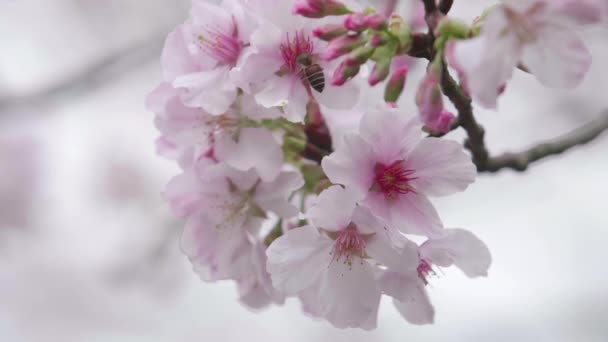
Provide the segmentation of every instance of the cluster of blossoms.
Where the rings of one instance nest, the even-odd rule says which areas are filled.
[[[204,281],[232,280],[237,283],[241,302],[254,309],[284,302],[286,296],[298,297],[307,313],[324,319],[337,327],[375,328],[381,295],[391,296],[398,311],[412,324],[432,324],[435,315],[425,288],[437,268],[456,266],[470,277],[485,276],[492,260],[485,244],[467,230],[446,228],[428,197],[451,195],[464,190],[475,180],[476,167],[459,142],[427,136],[427,132],[449,132],[456,116],[444,108],[440,82],[447,63],[458,71],[465,90],[483,105],[493,106],[517,66],[530,71],[545,85],[568,86],[579,82],[589,63],[588,53],[570,27],[598,21],[600,1],[573,1],[507,0],[489,10],[470,27],[439,13],[427,17],[435,45],[421,47],[430,34],[418,32],[425,14],[417,10],[408,18],[374,9],[363,1],[345,3],[334,0],[223,0],[219,4],[206,0],[193,0],[190,18],[168,36],[162,56],[163,82],[148,96],[147,107],[156,114],[155,124],[161,133],[156,146],[161,155],[176,160],[182,172],[170,181],[163,195],[176,215],[187,220],[180,246]],[[416,92],[417,116],[399,107],[412,57],[428,57],[432,61]],[[384,101],[378,104],[360,95],[361,90],[384,82]]]

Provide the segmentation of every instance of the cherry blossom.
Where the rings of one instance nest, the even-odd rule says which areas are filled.
[[[261,309],[273,303],[278,304],[284,304],[285,296],[273,287],[269,273],[266,270],[266,247],[262,241],[258,241],[251,244],[251,250],[249,272],[242,275],[237,279],[237,283],[240,296],[240,302],[252,309]]]
[[[331,85],[325,70],[332,70],[329,64],[320,58],[327,44],[313,38],[313,25],[302,17],[291,17],[292,1],[270,2],[256,0],[250,2],[251,10],[258,14],[262,19],[258,28],[252,35],[251,46],[247,48],[241,61],[231,74],[233,79],[244,91],[253,93],[257,102],[265,107],[282,107],[286,119],[296,122],[302,121],[306,113],[306,106],[311,98],[329,107],[337,109],[347,109],[352,107],[358,95],[358,88],[353,86],[337,87]],[[314,89],[306,78],[304,69],[307,65],[318,65],[325,75],[326,80],[323,88]]]
[[[505,0],[491,11],[486,19],[480,36],[469,40],[450,42],[446,52],[450,65],[457,69],[465,86],[474,98],[483,106],[494,109],[497,105],[497,98],[502,92],[507,81],[511,79],[514,69],[520,63],[528,70],[544,85],[559,88],[571,88],[580,84],[591,64],[591,55],[577,32],[580,26],[595,23],[602,19],[600,1],[582,1],[564,0],[556,1],[534,0]]]
[[[297,171],[283,171],[271,182],[263,182],[256,173],[251,170],[247,172],[238,171],[223,164],[213,164],[201,161],[195,175],[186,174],[169,183],[166,193],[169,201],[174,207],[183,208],[185,203],[188,210],[179,211],[189,217],[182,239],[182,249],[195,266],[195,270],[206,280],[233,279],[241,276],[241,269],[252,270],[249,235],[256,237],[269,211],[281,217],[289,218],[297,215],[298,209],[288,202],[288,196],[303,185],[303,179]]]
[[[312,225],[301,227],[288,231],[268,248],[268,269],[275,287],[287,294],[298,294],[305,291],[306,304],[310,311],[326,319],[335,326],[341,328],[351,327],[374,328],[380,297],[380,289],[375,279],[374,269],[377,264],[388,264],[400,270],[414,272],[418,263],[416,249],[409,249],[409,255],[401,258],[393,252],[389,241],[385,236],[383,225],[367,209],[356,204],[353,194],[339,186],[332,186],[321,193],[316,203],[307,213]]]
[[[475,167],[458,143],[444,139],[422,138],[421,126],[416,118],[408,116],[396,109],[384,109],[367,112],[361,120],[358,134],[345,134],[342,146],[323,160],[322,165],[326,174],[333,183],[343,185],[350,190],[360,199],[362,204],[370,208],[375,215],[387,220],[393,226],[405,233],[419,234],[432,236],[441,233],[442,223],[436,211],[427,196],[446,196],[465,189],[475,178]]]
[[[474,235],[468,231],[461,229],[445,229],[441,236],[427,240],[419,248],[419,262],[416,275],[398,270],[394,270],[389,267],[385,269],[379,279],[383,293],[393,297],[393,301],[396,308],[407,321],[413,324],[429,324],[434,322],[434,310],[426,290],[429,280],[435,273],[432,266],[441,267],[448,267],[454,265],[461,269],[465,275],[471,278],[487,276],[487,272],[491,262],[491,255],[486,245]],[[412,244],[409,240],[406,244]]]
[[[255,21],[244,9],[243,3],[239,0],[223,0],[219,6],[208,1],[202,0],[193,1],[190,20],[179,26],[168,36],[162,56],[165,81],[170,82],[174,87],[184,89],[179,95],[186,106],[193,107],[201,107],[213,115],[219,115],[226,111],[232,104],[237,96],[237,87],[230,80],[229,73],[237,63],[245,46],[249,43],[250,36],[255,27]]]
[[[148,108],[158,114],[154,122],[162,135],[157,144],[159,148],[165,155],[181,160],[183,166],[187,166],[202,155],[206,154],[235,168],[244,171],[255,169],[264,180],[271,180],[279,173],[283,160],[282,153],[279,143],[270,131],[263,128],[255,127],[253,120],[279,117],[280,113],[274,108],[267,109],[258,105],[251,96],[243,95],[236,98],[236,102],[222,115],[211,115],[203,110],[184,106],[179,95],[180,91],[166,83],[162,83],[149,97]]]

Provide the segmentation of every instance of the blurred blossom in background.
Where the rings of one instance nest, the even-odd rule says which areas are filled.
[[[378,329],[372,332],[333,329],[328,323],[313,321],[301,314],[298,302],[289,299],[285,305],[253,313],[239,305],[233,283],[205,284],[196,278],[177,243],[182,223],[172,217],[159,195],[176,166],[156,155],[153,142],[157,134],[150,114],[142,108],[145,96],[160,79],[159,54],[166,34],[187,16],[189,0],[21,0],[0,2],[0,243],[0,341],[245,341],[415,341],[608,342],[608,272],[604,263],[608,256],[608,221],[605,196],[608,192],[608,136],[558,157],[545,160],[521,175],[508,171],[495,175],[482,175],[470,189],[457,197],[437,202],[447,226],[470,228],[488,244],[495,258],[488,278],[470,281],[453,269],[433,280],[430,290],[437,312],[435,325],[420,327],[406,324],[388,304],[381,307]],[[603,89],[608,82],[608,26],[585,31],[584,36],[594,56],[594,64],[583,85],[573,91],[557,91],[542,87],[527,74],[517,73],[497,112],[477,110],[479,120],[487,127],[490,149],[497,152],[523,148],[538,140],[551,138],[593,118],[608,105]],[[488,4],[485,0],[457,1],[452,15],[470,21]],[[413,94],[415,82],[404,91]]]

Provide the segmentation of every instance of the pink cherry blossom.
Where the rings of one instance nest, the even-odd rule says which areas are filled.
[[[410,248],[409,254],[402,257],[394,253],[384,231],[384,225],[373,216],[368,209],[357,205],[353,194],[339,186],[332,186],[321,193],[316,202],[307,213],[311,225],[290,230],[271,244],[267,251],[268,259],[267,267],[275,287],[287,294],[301,294],[308,311],[326,319],[338,328],[359,327],[366,329],[374,328],[380,297],[380,289],[375,278],[375,267],[380,264],[392,266],[406,273],[408,269],[412,272],[417,267],[418,259],[416,249]]]
[[[598,22],[601,18],[600,2],[593,0],[585,1],[563,0],[556,1],[536,0],[505,0],[491,11],[486,20],[480,36],[469,40],[448,43],[446,55],[450,65],[457,69],[464,85],[475,99],[483,106],[494,109],[497,105],[497,99],[507,81],[511,79],[514,68],[521,62],[543,85],[560,88],[569,88],[577,86],[583,79],[591,63],[591,56],[583,41],[576,32],[579,26]]]
[[[352,107],[358,97],[358,88],[353,86],[335,87],[330,84],[327,71],[333,69],[332,65],[319,58],[328,44],[313,38],[313,24],[304,18],[291,16],[292,1],[270,2],[255,0],[250,2],[251,10],[260,15],[261,22],[251,39],[251,46],[247,48],[240,63],[231,73],[232,78],[244,91],[253,93],[258,103],[265,107],[282,107],[286,119],[296,122],[302,121],[306,113],[306,105],[313,96],[318,102],[332,108],[345,109]],[[325,76],[325,84],[321,92],[312,88],[304,74],[305,64],[316,64],[322,69]],[[309,59],[306,63],[302,62],[303,59]]]
[[[400,270],[396,271],[389,267],[385,269],[379,278],[380,285],[384,293],[392,297],[396,308],[409,323],[416,324],[432,324],[434,319],[434,310],[425,287],[429,284],[429,278],[436,274],[432,267],[447,267],[455,265],[471,278],[487,276],[487,271],[491,263],[490,253],[486,245],[470,232],[462,229],[445,229],[441,236],[427,240],[419,248],[419,263],[416,274]],[[412,244],[408,240],[405,244]]]
[[[289,202],[288,197],[303,185],[303,178],[298,172],[284,171],[271,182],[264,182],[252,171],[244,172],[233,169],[223,164],[213,164],[201,161],[195,175],[188,174],[179,181],[170,181],[165,196],[174,207],[184,208],[183,203],[189,204],[180,212],[190,218],[182,236],[182,249],[192,262],[196,270],[204,280],[237,279],[242,276],[241,269],[251,270],[250,235],[254,237],[258,235],[263,219],[271,212],[282,218],[290,218],[298,215],[298,209]]]
[[[417,119],[407,115],[396,109],[383,109],[369,112],[362,117],[358,134],[345,134],[343,143],[336,151],[322,161],[323,170],[333,183],[343,185],[350,190],[360,199],[362,204],[370,208],[374,214],[388,221],[390,225],[406,233],[434,236],[441,233],[442,223],[436,211],[427,196],[444,196],[463,190],[474,181],[476,173],[475,167],[458,143],[444,139],[422,138],[420,125]]]
[[[244,305],[252,309],[257,310],[261,309],[273,303],[279,305],[284,303],[285,296],[275,289],[272,285],[271,279],[269,274],[266,270],[266,265],[267,259],[265,251],[266,247],[262,241],[256,241],[251,245],[250,265],[249,272],[236,279],[240,296],[240,302]]]
[[[236,64],[242,53],[244,47],[248,44],[251,33],[255,27],[255,20],[244,10],[243,3],[239,0],[223,0],[219,6],[207,0],[193,0],[190,20],[179,26],[168,36],[162,56],[162,64],[164,71],[165,81],[170,82],[174,87],[184,89],[180,96],[184,104],[190,107],[201,107],[213,115],[219,115],[225,112],[233,103],[237,94],[237,87],[230,81],[229,73]]]
[[[200,109],[190,108],[183,104],[179,96],[180,90],[173,88],[168,83],[163,83],[149,95],[147,107],[158,114],[154,122],[162,135],[160,142],[161,151],[166,155],[173,157],[181,161],[182,166],[186,167],[203,154],[209,155],[243,172],[254,168],[264,180],[271,180],[279,173],[283,160],[283,156],[279,143],[268,129],[251,127],[251,120],[259,120],[267,118],[277,118],[282,114],[274,108],[267,109],[258,105],[250,95],[243,94],[238,96],[234,104],[222,115],[212,115]]]

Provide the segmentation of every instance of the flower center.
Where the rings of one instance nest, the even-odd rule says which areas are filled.
[[[435,271],[432,268],[430,263],[423,259],[421,259],[418,267],[417,270],[419,278],[423,281],[426,286],[428,283],[427,277],[432,276],[436,275]]]
[[[238,30],[233,21],[231,29],[227,32],[218,27],[207,27],[204,34],[198,35],[197,39],[200,47],[210,56],[222,64],[235,65],[243,47],[243,43],[238,38]]]
[[[284,63],[284,70],[291,72],[297,72],[299,68],[298,65],[298,56],[305,54],[312,54],[313,50],[313,45],[309,37],[301,32],[296,32],[294,36],[290,38],[289,32],[286,36],[286,41],[280,45],[280,50]]]
[[[415,192],[413,188],[409,185],[409,181],[416,179],[413,175],[415,171],[406,168],[404,160],[398,160],[387,166],[383,164],[376,164],[375,169],[375,182],[372,187],[372,190],[380,191],[389,199],[394,199],[401,194],[406,194],[410,192]]]
[[[363,258],[365,254],[365,248],[366,244],[363,237],[352,224],[349,227],[339,232],[337,238],[335,239],[333,251],[331,253],[333,256],[333,260],[339,261],[342,257],[344,259],[344,263],[352,267],[353,256]]]

